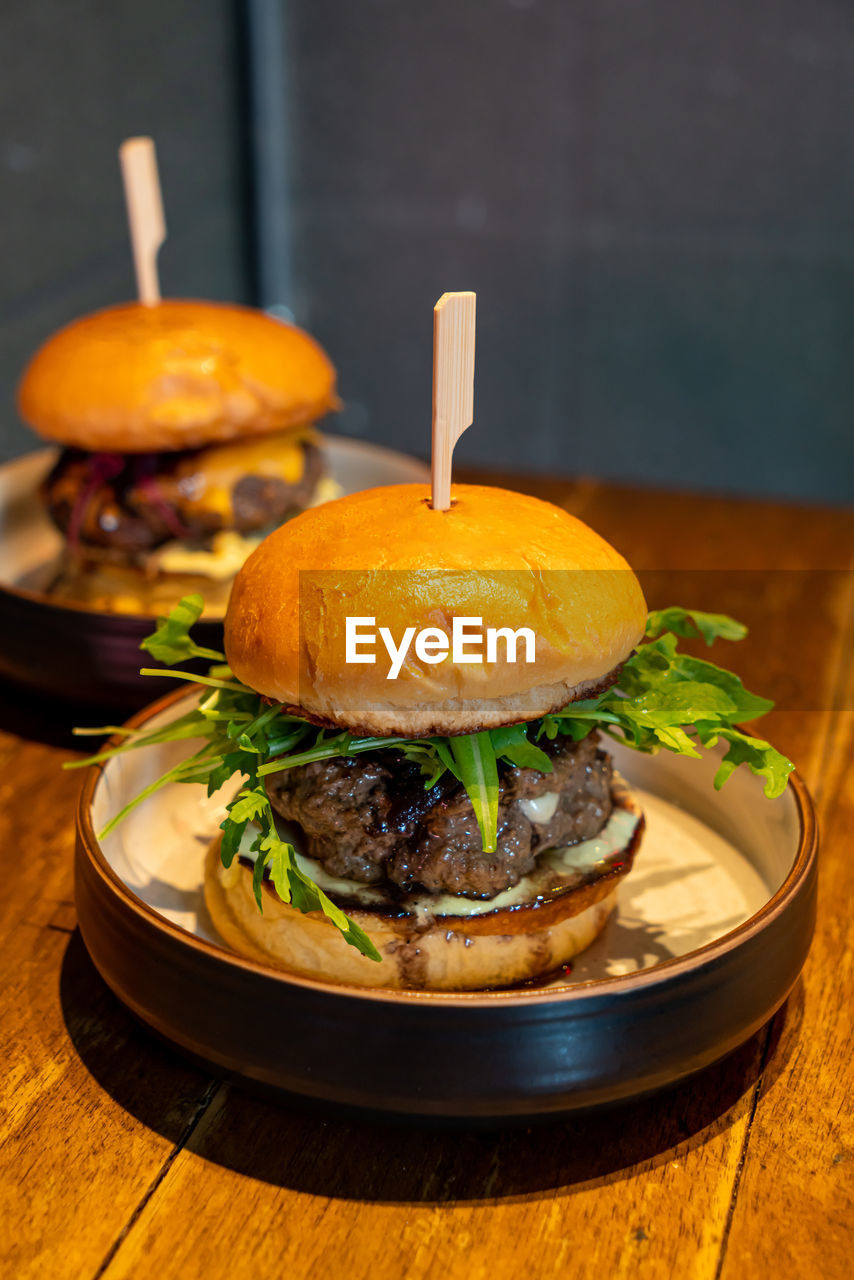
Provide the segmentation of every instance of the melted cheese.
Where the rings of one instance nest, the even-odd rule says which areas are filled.
[[[250,554],[263,540],[263,534],[251,535],[242,535],[233,530],[224,530],[211,537],[209,548],[193,548],[178,540],[167,543],[149,556],[149,564],[159,572],[167,574],[189,574],[203,576],[219,582],[224,582],[234,577]],[[340,496],[343,491],[340,485],[330,477],[322,477],[317,487],[311,506],[316,506]]]
[[[210,446],[179,463],[174,472],[180,503],[189,511],[200,508],[218,513],[227,518],[232,516],[232,493],[235,485],[243,476],[252,475],[279,478],[289,484],[297,484],[303,477],[305,465],[305,442],[312,437],[301,432],[290,432],[255,439]]]
[[[556,811],[560,797],[558,792],[546,792],[537,797],[525,798],[518,801],[519,807],[528,819],[535,824],[545,824],[551,821]]]

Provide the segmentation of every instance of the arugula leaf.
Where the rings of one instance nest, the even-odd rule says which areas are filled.
[[[190,629],[200,618],[204,605],[203,597],[197,593],[185,597],[164,617],[159,618],[156,632],[142,640],[140,647],[166,666],[172,666],[195,657],[208,659],[214,662],[225,662],[225,655],[217,651],[199,647],[189,636]]]
[[[274,831],[262,840],[260,848],[264,856],[264,864],[269,866],[271,879],[279,897],[286,903],[291,902],[296,909],[305,913],[320,910],[340,931],[345,940],[368,958],[380,962],[381,956],[367,934],[338,907],[327,896],[298,866],[293,846],[281,840]]]
[[[221,860],[226,867],[230,865],[243,837],[248,822],[254,822],[260,829],[251,847],[256,856],[253,872],[253,891],[259,910],[263,911],[263,884],[265,869],[280,900],[303,913],[321,911],[342,934],[344,940],[355,947],[369,959],[379,962],[382,958],[368,935],[337,906],[327,896],[299,867],[294,846],[281,838],[276,829],[273,810],[265,791],[261,787],[241,793],[242,801],[232,803],[229,816],[222,825]],[[233,823],[235,815],[242,820]]]
[[[254,863],[252,880],[253,892],[259,912],[263,913],[263,890],[264,870],[267,858],[263,854],[263,836],[260,832],[252,846],[252,850],[258,854]]]
[[[730,719],[737,709],[737,703],[715,684],[707,684],[697,680],[674,681],[672,687],[663,687],[658,683],[646,692],[635,696],[634,700],[633,713],[655,728],[659,728],[692,724],[699,719]]]
[[[547,774],[553,772],[553,765],[549,756],[540,748],[530,741],[524,723],[491,730],[489,734],[496,757],[506,760],[517,768],[531,768]]]
[[[320,740],[320,731],[318,745],[294,756],[280,756],[258,768],[258,776],[264,776],[316,761],[342,756],[346,757],[370,751],[385,749],[407,743],[407,739],[400,737],[382,738],[378,737],[362,738],[354,738],[348,733],[344,732],[330,739]]]
[[[462,774],[456,760],[455,755],[451,748],[452,739],[448,738],[436,738],[434,741],[437,755],[442,764],[458,781],[462,781]]]
[[[209,797],[218,791],[232,779],[243,775],[252,782],[257,781],[256,776],[259,755],[255,752],[248,752],[232,749],[232,744],[228,744],[226,739],[222,736],[217,740],[219,757],[208,778],[207,791]]]
[[[203,764],[204,758],[208,753],[208,748],[202,748],[187,760],[175,766],[155,780],[145,788],[117,813],[98,835],[99,840],[103,839],[119,825],[129,813],[144,800],[170,782],[195,782],[203,780],[206,774]],[[213,767],[212,760],[209,767]]]
[[[537,738],[544,736],[553,741],[559,732],[571,737],[576,741],[580,741],[605,721],[606,715],[599,706],[596,700],[583,700],[569,705],[560,712],[549,714],[542,718],[536,733]],[[610,719],[615,725],[619,723],[619,718],[611,715]]]
[[[123,754],[143,746],[184,739],[193,739],[204,735],[204,722],[198,710],[180,717],[160,730],[145,732],[138,730],[125,730],[126,741],[120,746],[72,761],[66,762],[63,767],[71,769],[87,767],[91,765],[101,763],[115,756]],[[98,734],[111,732],[108,726],[98,730]]]
[[[766,777],[766,794],[770,797],[780,795],[794,766],[764,740],[747,736],[736,723],[757,718],[773,708],[772,701],[747,692],[738,676],[707,661],[678,653],[676,634],[668,632],[644,644],[626,661],[617,684],[594,700],[575,704],[544,718],[539,732],[553,738],[559,731],[579,739],[596,726],[631,747],[648,753],[664,748],[683,755],[699,757],[698,746],[712,747],[720,738],[731,745],[716,774],[715,787],[721,787],[737,765],[744,762],[753,772]],[[740,625],[722,615],[701,615],[705,626],[735,639]],[[661,618],[668,617],[678,627],[685,623],[686,611],[674,608],[651,615],[648,631],[657,634]]]
[[[789,774],[795,769],[793,763],[763,740],[749,736],[736,728],[698,726],[698,735],[705,746],[710,747],[715,745],[719,738],[730,744],[715,775],[714,786],[719,790],[740,764],[747,764],[753,774],[766,777],[765,793],[768,798],[775,798],[782,794],[786,787]]]
[[[154,676],[162,678],[172,678],[213,688],[224,689],[240,692],[245,692],[245,687],[234,681],[230,681],[179,671],[164,670],[147,668],[140,668],[140,674]]]
[[[424,788],[429,791],[435,785],[446,770],[447,766],[440,756],[434,740],[417,741],[401,743],[399,749],[405,758],[418,765],[425,779]]]
[[[465,787],[475,813],[481,833],[484,852],[494,852],[497,847],[497,826],[499,787],[496,757],[489,731],[449,738],[448,742],[460,779]]]
[[[772,700],[748,692],[737,675],[706,661],[686,655],[680,654],[677,661],[677,669],[680,679],[705,684],[709,689],[709,695],[711,699],[711,687],[715,686],[727,696],[734,704],[734,708],[728,719],[751,720],[759,718],[773,709],[774,704]]]
[[[681,682],[693,682],[702,699],[707,701],[710,710],[715,711],[715,687],[734,703],[728,714],[729,719],[755,719],[773,709],[773,701],[746,692],[739,677],[705,660],[677,652],[677,639],[671,632],[640,647],[625,664],[617,685],[620,691],[632,698],[644,697],[652,688],[659,688],[667,698],[675,700],[682,697],[678,688]],[[683,725],[701,717],[703,707],[698,707],[692,715],[685,718]],[[607,700],[612,691],[608,690],[604,696]]]
[[[220,825],[223,834],[221,839],[220,852],[221,862],[225,868],[229,868],[240,847],[249,820],[241,822],[235,822],[230,813]]]
[[[228,806],[230,818],[235,823],[244,823],[255,819],[261,814],[267,811],[269,803],[264,792],[257,790],[244,790],[239,793],[238,798]]]
[[[446,770],[465,785],[473,806],[481,834],[483,851],[488,852],[495,850],[497,840],[497,811],[499,792],[496,762],[501,759],[520,768],[532,768],[544,773],[552,773],[553,766],[549,756],[529,739],[525,723],[483,732],[479,735],[466,735],[401,743],[399,748],[406,757],[419,765],[425,777],[425,789],[431,789]]]
[[[677,606],[673,606],[660,610],[650,612],[646,626],[646,637],[653,639],[666,630],[686,638],[691,638],[701,635],[709,647],[717,637],[733,641],[743,640],[747,633],[747,627],[726,615],[685,609]]]

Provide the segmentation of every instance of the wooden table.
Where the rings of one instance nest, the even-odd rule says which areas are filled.
[[[607,1113],[499,1132],[455,1131],[344,1119],[253,1099],[187,1065],[135,1023],[99,981],[75,927],[71,869],[78,774],[63,773],[65,713],[7,693],[0,718],[2,859],[0,1024],[4,1041],[0,1273],[12,1277],[321,1277],[582,1277],[849,1277],[854,1271],[854,1133],[852,1129],[852,869],[854,706],[854,515],[842,511],[660,494],[593,483],[516,479],[517,485],[564,505],[613,541],[642,573],[651,604],[675,602],[735,613],[753,626],[750,638],[721,659],[738,667],[749,687],[777,694],[781,705],[766,721],[768,735],[794,758],[818,804],[822,834],[819,925],[804,977],[773,1022],[731,1058],[665,1095]]]

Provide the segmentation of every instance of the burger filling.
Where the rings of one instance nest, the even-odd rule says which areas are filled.
[[[390,750],[318,761],[269,776],[267,783],[268,796],[278,814],[301,828],[305,853],[336,877],[368,884],[384,884],[399,891],[489,899],[514,886],[534,869],[539,855],[551,849],[576,844],[600,834],[612,811],[612,765],[595,732],[578,742],[562,737],[540,744],[553,763],[551,773],[499,763],[498,842],[494,852],[485,853],[480,829],[466,789],[451,773],[444,773],[428,791],[418,765]]]
[[[289,434],[189,451],[148,454],[91,453],[65,448],[44,484],[44,497],[51,516],[73,550],[84,551],[100,558],[135,564],[175,540],[202,547],[225,530],[244,535],[261,534],[310,505],[324,472],[323,456],[315,436]]]
[[[746,628],[727,616],[673,607],[649,614],[645,641],[625,660],[612,686],[531,722],[430,739],[359,737],[344,729],[331,734],[237,681],[220,653],[198,645],[189,634],[204,608],[201,596],[192,593],[162,619],[141,646],[168,667],[199,658],[213,663],[206,676],[186,672],[180,677],[201,685],[201,699],[168,725],[134,730],[116,746],[74,764],[89,765],[146,744],[185,743],[188,753],[109,821],[98,838],[104,839],[137,803],[168,782],[204,783],[210,796],[239,778],[238,791],[227,804],[218,851],[226,874],[246,858],[252,863],[252,893],[261,911],[266,878],[281,901],[304,913],[322,912],[348,943],[378,962],[382,956],[365,931],[324,888],[323,880],[365,884],[364,894],[386,894],[407,913],[426,894],[444,915],[453,914],[442,900],[468,898],[473,914],[485,903],[484,916],[506,904],[498,895],[524,893],[532,882],[538,895],[586,863],[585,849],[571,846],[594,843],[598,876],[607,857],[628,850],[607,871],[624,874],[640,824],[624,804],[623,788],[599,742],[599,731],[642,753],[668,750],[682,756],[700,756],[701,749],[724,744],[714,781],[719,788],[741,764],[765,779],[766,796],[781,795],[794,765],[769,744],[738,727],[764,713],[774,704],[748,691],[735,674],[678,649],[679,637],[740,639]],[[278,827],[278,816],[303,829],[301,859],[290,833]]]

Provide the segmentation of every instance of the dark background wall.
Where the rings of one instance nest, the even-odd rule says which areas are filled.
[[[129,132],[153,132],[158,142],[170,233],[160,267],[166,290],[240,299],[252,294],[249,230],[260,231],[259,301],[287,308],[325,343],[337,364],[347,408],[338,428],[424,454],[429,436],[431,306],[445,288],[475,288],[479,310],[475,425],[459,445],[459,457],[526,469],[584,472],[648,483],[843,500],[854,498],[854,7],[832,0],[711,0],[691,5],[669,0],[432,0],[429,5],[386,0],[254,0],[242,5],[200,0],[149,4],[7,0],[0,23],[7,73],[2,93],[3,177],[10,275],[0,282],[2,383],[8,390],[26,353],[52,326],[86,308],[128,296],[132,286],[114,147]],[[247,218],[245,179],[250,156],[241,131],[240,54],[246,27],[253,62],[257,217]],[[8,411],[1,428],[7,454],[26,446]]]
[[[123,137],[148,132],[156,138],[169,235],[159,258],[163,292],[248,301],[247,245],[234,9],[227,0],[4,0],[0,6],[0,204],[3,214],[3,268],[0,281],[0,445],[6,457],[33,447],[33,436],[16,420],[12,393],[19,371],[30,353],[53,329],[84,311],[133,297],[134,285],[117,152]]]

